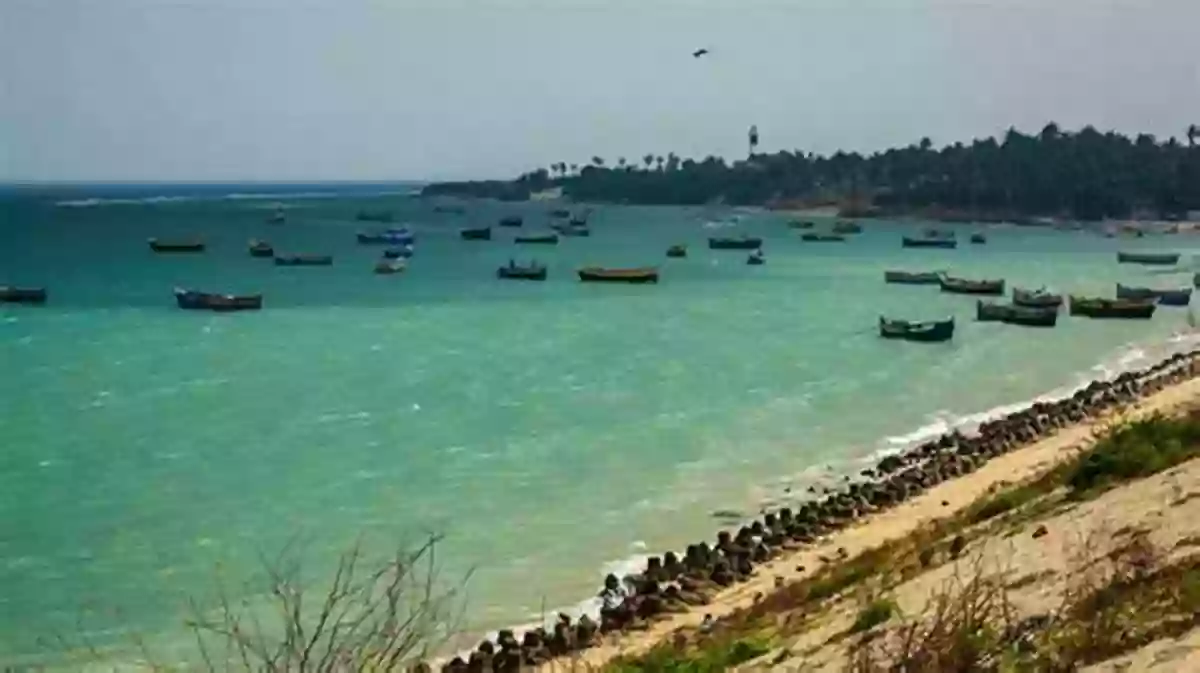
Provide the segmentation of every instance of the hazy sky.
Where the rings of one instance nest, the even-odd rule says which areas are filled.
[[[938,144],[996,133],[1011,125],[1035,132],[1047,121],[1182,136],[1187,123],[1200,121],[1200,0],[775,0],[529,0],[0,0],[0,179],[202,180],[391,179],[506,176],[547,163],[660,153],[742,155],[749,124],[759,125],[762,149],[873,150],[929,136]],[[692,59],[692,49],[710,47],[706,58]]]

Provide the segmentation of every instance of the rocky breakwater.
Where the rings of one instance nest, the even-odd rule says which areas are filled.
[[[509,672],[574,654],[600,643],[609,634],[646,629],[655,621],[705,606],[722,590],[748,580],[759,565],[812,544],[876,512],[891,508],[941,483],[975,471],[990,459],[1046,438],[1064,428],[1091,420],[1200,374],[1200,350],[1173,356],[1142,370],[1125,373],[1111,380],[1094,382],[1061,400],[1037,403],[981,425],[972,433],[952,432],[898,454],[886,456],[838,489],[809,489],[810,501],[770,512],[733,532],[723,529],[712,543],[702,541],[688,546],[682,556],[673,551],[649,558],[642,573],[624,578],[608,575],[599,594],[603,604],[598,620],[585,615],[574,621],[563,613],[552,627],[527,630],[519,637],[511,630],[501,631],[495,641],[484,640],[467,657],[457,656],[440,666],[445,673]],[[431,671],[428,664],[419,664],[414,670]]]

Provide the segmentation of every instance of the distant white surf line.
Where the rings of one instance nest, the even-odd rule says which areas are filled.
[[[410,196],[420,193],[420,188],[398,190],[384,190],[365,192],[320,191],[273,193],[237,192],[208,196],[161,195],[133,198],[107,198],[95,197],[57,201],[54,205],[61,207],[81,208],[114,205],[141,205],[198,201],[225,200],[270,200],[283,202],[302,199],[326,199],[385,196]]]

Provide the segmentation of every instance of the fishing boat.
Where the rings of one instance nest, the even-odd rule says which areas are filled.
[[[636,268],[614,268],[586,267],[578,270],[578,276],[582,282],[609,282],[632,283],[657,283],[659,278],[658,270],[652,267]]]
[[[560,237],[555,233],[544,234],[523,236],[518,236],[514,237],[514,243],[521,244],[546,244],[553,245],[558,243]]]
[[[521,227],[523,224],[523,217],[516,215],[510,215],[501,218],[498,223],[500,227]]]
[[[207,246],[201,241],[162,241],[156,238],[150,238],[148,241],[149,246],[152,251],[160,253],[194,253],[203,252]]]
[[[919,342],[944,342],[952,339],[955,325],[953,317],[943,321],[913,322],[902,320],[893,320],[880,316],[879,321],[880,336],[884,338],[905,340]]]
[[[412,245],[406,245],[402,247],[386,249],[383,253],[383,258],[388,259],[407,259],[412,257],[414,253],[414,249]]]
[[[738,238],[717,238],[709,237],[708,244],[710,249],[733,250],[754,250],[762,247],[762,238],[743,236]]]
[[[527,265],[517,265],[515,261],[510,259],[507,265],[498,268],[496,274],[499,279],[529,280],[542,281],[546,280],[548,274],[546,266],[536,261],[532,261]]]
[[[811,229],[816,225],[811,221],[792,220],[787,223],[788,227],[792,229]]]
[[[801,236],[801,240],[808,242],[843,242],[847,239],[845,236],[838,234],[806,233]]]
[[[1118,263],[1124,263],[1148,265],[1176,265],[1180,257],[1180,253],[1147,253],[1125,252],[1117,252]]]
[[[193,310],[209,310],[221,312],[252,310],[259,310],[262,306],[262,294],[237,296],[239,295],[217,294],[185,289],[176,287],[174,293],[178,307],[182,309]]]
[[[411,230],[406,227],[390,229],[379,232],[358,232],[356,236],[357,240],[360,244],[386,244],[393,245],[397,244],[401,245],[415,243],[415,236]]]
[[[1004,279],[992,280],[972,280],[957,278],[942,274],[939,278],[939,284],[942,291],[950,293],[976,295],[1003,295],[1005,291],[1005,283]]]
[[[971,235],[969,240],[971,244],[987,244],[987,238],[984,234],[980,233],[976,233]]]
[[[330,266],[333,262],[333,257],[329,255],[303,254],[294,254],[290,255],[275,256],[274,261],[275,265],[280,266]]]
[[[268,220],[269,223],[274,224],[283,224],[286,220],[286,215],[282,206],[283,205],[276,205],[275,210]]]
[[[1036,308],[1059,308],[1063,303],[1063,299],[1062,295],[1051,293],[1043,287],[1035,290],[1027,290],[1019,288],[1014,288],[1012,299],[1014,305],[1023,307]]]
[[[832,228],[832,232],[836,234],[854,234],[861,233],[863,230],[862,226],[854,222],[842,220],[836,223]]]
[[[388,275],[402,273],[407,269],[407,262],[403,259],[385,258],[376,262],[374,266],[374,273],[381,275]]]
[[[1069,301],[1069,315],[1094,318],[1133,319],[1148,319],[1152,317],[1157,305],[1155,300],[1134,300],[1080,297],[1071,295]]]
[[[359,211],[356,215],[356,220],[364,222],[391,223],[394,218],[393,213],[386,211]]]
[[[678,244],[670,246],[667,250],[666,256],[670,258],[685,258],[687,255],[687,246]]]
[[[748,265],[763,265],[765,262],[765,257],[762,250],[758,249],[748,255],[747,262]]]
[[[906,236],[902,238],[902,247],[909,248],[932,248],[953,249],[957,247],[957,241],[952,238],[914,238]]]
[[[1193,288],[1166,289],[1162,290],[1158,289],[1126,286],[1118,283],[1116,287],[1116,298],[1123,299],[1144,301],[1148,300],[1157,301],[1160,305],[1173,306],[1189,306]]]
[[[248,243],[248,249],[249,253],[252,257],[269,258],[274,256],[274,250],[270,243],[256,239],[251,239]]]
[[[491,227],[485,226],[486,227],[470,228],[460,230],[460,237],[464,240],[491,240],[492,233],[491,231]]]
[[[0,286],[0,303],[43,304],[47,302],[47,292],[45,288],[18,287],[12,286]]]
[[[977,320],[982,322],[995,321],[1016,325],[1036,327],[1054,327],[1057,321],[1058,311],[1056,307],[1036,308],[992,303],[979,300],[977,304]]]
[[[892,270],[884,271],[885,283],[894,284],[925,285],[934,285],[938,284],[941,276],[944,275],[944,271],[912,272]]]

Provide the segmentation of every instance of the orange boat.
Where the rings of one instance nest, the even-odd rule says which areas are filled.
[[[616,268],[586,267],[578,270],[579,279],[584,282],[612,282],[635,283],[657,283],[659,278],[658,269],[653,267],[631,268]]]

